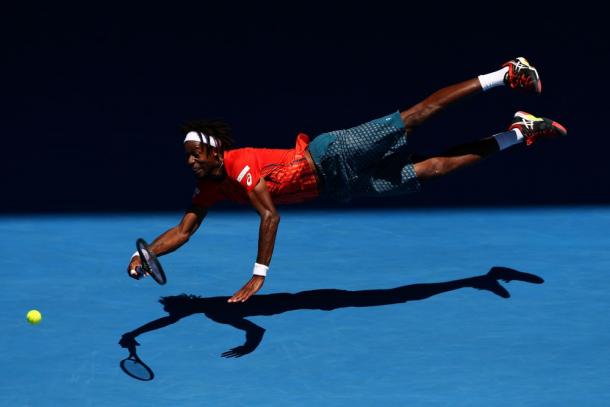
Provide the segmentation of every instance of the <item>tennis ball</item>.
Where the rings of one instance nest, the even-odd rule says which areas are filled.
[[[42,319],[42,317],[41,313],[37,310],[31,310],[27,313],[26,317],[27,321],[31,324],[35,325],[40,323]]]

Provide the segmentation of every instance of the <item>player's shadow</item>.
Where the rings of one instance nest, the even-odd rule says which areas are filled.
[[[268,316],[295,310],[318,310],[329,311],[340,308],[351,307],[368,307],[395,304],[424,299],[446,292],[468,287],[491,292],[503,298],[511,297],[509,292],[499,284],[498,279],[508,282],[514,280],[537,284],[541,284],[544,280],[538,276],[503,267],[493,267],[487,274],[463,279],[437,283],[415,284],[386,289],[351,291],[335,289],[321,289],[301,292],[293,294],[287,293],[256,295],[244,303],[227,303],[228,297],[210,297],[206,298],[187,294],[163,297],[160,300],[169,316],[159,318],[123,335],[119,344],[127,349],[134,349],[137,344],[135,338],[143,333],[162,328],[172,324],[187,316],[199,313],[218,323],[230,325],[245,332],[245,343],[223,353],[222,357],[240,357],[254,351],[262,341],[265,329],[245,318],[256,316]]]

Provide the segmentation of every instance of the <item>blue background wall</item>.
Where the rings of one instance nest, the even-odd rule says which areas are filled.
[[[239,146],[291,147],[298,132],[311,134],[349,127],[399,109],[407,108],[438,88],[494,70],[504,61],[523,54],[540,70],[544,92],[540,98],[499,89],[455,105],[412,135],[413,147],[423,153],[439,152],[452,145],[503,131],[517,109],[555,118],[570,130],[569,139],[541,144],[532,149],[518,148],[426,186],[424,193],[383,202],[357,202],[385,206],[578,204],[609,203],[606,116],[607,73],[610,52],[599,10],[551,8],[540,4],[520,5],[505,3],[456,6],[370,3],[366,6],[294,4],[279,6],[226,3],[222,6],[122,8],[36,8],[5,11],[6,23],[2,25],[3,74],[1,135],[3,144],[1,165],[3,188],[2,212],[182,210],[189,202],[194,180],[182,160],[181,138],[176,129],[185,120],[203,117],[219,117],[231,122]],[[154,188],[159,194],[152,200],[148,192]]]

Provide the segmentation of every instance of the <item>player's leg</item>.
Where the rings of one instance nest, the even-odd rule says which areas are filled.
[[[488,138],[465,144],[458,146],[439,156],[430,157],[414,163],[414,169],[418,179],[421,181],[445,175],[456,170],[473,164],[499,151],[500,151],[499,145],[493,137]]]
[[[458,146],[442,155],[421,160],[414,164],[414,169],[419,180],[425,180],[445,175],[455,170],[475,163],[499,151],[519,143],[525,142],[528,146],[533,144],[538,138],[550,138],[567,135],[567,130],[562,125],[550,119],[544,118],[539,118],[524,112],[517,112],[508,131],[497,134],[491,137]]]
[[[530,65],[525,58],[519,57],[504,64],[500,70],[440,89],[417,104],[406,110],[399,113],[408,133],[411,133],[414,129],[449,105],[468,96],[499,86],[505,85],[515,89],[520,89],[540,93],[542,88],[539,76],[535,68]]]
[[[418,127],[424,122],[449,105],[459,100],[482,91],[481,82],[476,78],[443,88],[437,91],[420,102],[406,110],[399,112],[408,134]]]

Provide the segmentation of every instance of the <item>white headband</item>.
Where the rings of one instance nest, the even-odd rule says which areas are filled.
[[[208,144],[212,147],[220,147],[221,142],[212,136],[208,136],[203,133],[199,133],[194,131],[190,131],[185,137],[184,142],[185,143],[189,141],[202,142]]]

